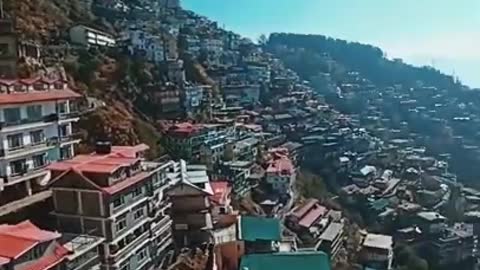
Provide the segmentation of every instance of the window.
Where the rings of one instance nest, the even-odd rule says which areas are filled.
[[[46,166],[46,161],[45,154],[41,154],[32,157],[33,162],[33,166],[34,168],[43,167],[45,164]]]
[[[126,228],[127,226],[126,218],[124,217],[123,217],[118,220],[117,220],[115,224],[115,228],[116,232],[119,232]]]
[[[137,220],[143,217],[144,215],[144,208],[141,208],[134,211],[134,219]]]
[[[61,103],[57,103],[57,113],[62,114],[68,113],[67,112],[67,103],[65,102],[59,102]]]
[[[5,122],[10,123],[17,123],[21,121],[21,115],[20,108],[6,108],[8,109],[4,109],[4,114]]]
[[[42,117],[42,105],[30,105],[32,106],[27,106],[27,118],[30,120],[40,120]]]
[[[138,251],[137,252],[136,254],[137,258],[137,262],[141,262],[146,259],[148,254],[147,253],[146,249],[142,249]]]
[[[20,160],[10,162],[11,175],[15,175],[19,174],[26,173],[28,167],[27,166],[25,158]]]
[[[17,134],[9,135],[7,136],[8,146],[10,150],[21,148],[24,144],[23,143],[23,134],[21,133]]]
[[[130,270],[130,262],[128,258],[126,261],[125,261],[121,264],[120,265],[120,269],[118,270]]]
[[[68,125],[62,125],[58,127],[59,131],[59,136],[63,138],[63,137],[67,137],[69,134],[68,129]]]
[[[3,44],[0,44],[0,55],[3,56],[9,55],[9,44],[5,43],[1,43]]]
[[[133,197],[135,198],[143,194],[143,192],[142,187],[139,187],[135,188],[132,192]]]
[[[73,157],[72,150],[72,146],[70,145],[66,145],[68,146],[61,147],[60,150],[60,159],[62,160],[69,159]]]
[[[119,207],[123,204],[124,204],[125,201],[123,196],[118,196],[120,197],[115,198],[113,202],[114,208],[118,208]]]
[[[31,144],[34,145],[43,143],[45,140],[45,135],[43,131],[44,130],[36,130],[38,131],[34,131],[30,132],[30,136]]]

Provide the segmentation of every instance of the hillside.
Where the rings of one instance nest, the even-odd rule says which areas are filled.
[[[407,87],[414,87],[418,81],[438,88],[457,89],[462,86],[455,82],[454,78],[430,67],[417,67],[406,64],[399,59],[395,60],[391,60],[387,59],[385,53],[379,48],[369,45],[332,38],[320,35],[310,35],[279,33],[275,33],[270,36],[267,45],[268,49],[281,57],[289,67],[295,70],[301,76],[308,78],[315,75],[319,72],[329,72],[330,67],[323,59],[327,56],[332,59],[338,64],[346,68],[346,71],[357,71],[378,86],[391,86],[397,84],[401,84]],[[291,54],[295,51],[295,55]]]

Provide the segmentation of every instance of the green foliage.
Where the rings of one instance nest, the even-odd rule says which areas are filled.
[[[149,154],[149,158],[157,158],[164,154],[164,149],[160,146],[159,141],[160,135],[153,126],[149,124],[138,119],[135,119],[134,126],[139,140],[144,143],[150,146]]]
[[[427,270],[429,269],[427,261],[417,256],[410,246],[400,245],[396,247],[395,247],[394,251],[395,257],[395,261],[398,266],[398,270]]]
[[[285,63],[306,78],[319,72],[326,72],[329,64],[321,60],[330,58],[353,71],[359,71],[367,78],[375,83],[379,86],[390,86],[396,84],[402,84],[407,87],[412,87],[416,85],[417,81],[421,81],[427,84],[442,89],[458,89],[460,85],[455,80],[452,76],[448,76],[430,67],[416,67],[406,64],[401,61],[395,61],[387,59],[383,51],[377,47],[318,35],[310,35],[279,33],[275,33],[270,36],[268,45],[271,50],[275,50],[276,48],[287,47],[287,51],[296,50],[295,54],[290,56],[294,58],[285,57]]]
[[[313,173],[308,171],[303,170],[298,173],[296,183],[298,191],[300,195],[306,198],[316,198],[320,199],[325,198],[329,196],[324,180],[319,176]]]

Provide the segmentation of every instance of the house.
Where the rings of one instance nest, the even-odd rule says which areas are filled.
[[[293,230],[301,234],[302,233],[311,235],[315,239],[315,243],[310,244],[316,245],[318,242],[318,238],[328,225],[330,219],[327,217],[328,209],[318,203],[320,202],[316,199],[309,199],[304,203],[297,206],[287,215],[286,221],[288,226]]]
[[[147,162],[142,158],[148,146],[144,145],[130,146],[113,146],[108,142],[97,142],[96,151],[88,155],[78,155],[70,160],[55,163],[49,166],[53,179],[50,185],[53,195],[54,210],[52,214],[56,217],[57,227],[60,231],[70,233],[81,233],[106,238],[102,248],[104,254],[101,258],[102,268],[107,269],[115,268],[124,269],[147,269],[152,266],[160,266],[168,256],[173,243],[171,227],[172,222],[167,212],[171,206],[165,194],[165,190],[171,186],[171,182],[167,175],[173,166],[171,162],[163,163]]]
[[[252,84],[229,84],[231,85],[226,85],[222,87],[225,99],[228,105],[238,106],[243,105],[254,105],[258,104],[260,97],[260,85]]]
[[[291,186],[295,183],[296,177],[295,167],[290,159],[286,156],[280,155],[276,155],[273,160],[269,161],[268,166],[266,170],[266,181],[271,187],[273,191],[279,194],[284,196],[288,195],[291,190]]]
[[[211,182],[210,184],[212,188],[213,192],[213,196],[209,196],[213,206],[212,212],[213,218],[223,215],[229,214],[234,210],[231,206],[231,195],[232,189],[228,182],[216,181],[218,182]]]
[[[116,40],[114,36],[106,32],[90,27],[83,25],[77,25],[69,29],[70,40],[74,43],[86,46],[112,47],[116,46]]]
[[[205,166],[187,166],[185,161],[181,160],[180,162],[175,163],[173,170],[168,175],[169,179],[174,179],[175,185],[168,191],[168,195],[172,204],[171,213],[174,229],[174,236],[175,242],[178,247],[185,247],[199,245],[210,241],[211,236],[210,233],[213,227],[212,210],[212,203],[210,199],[214,194],[207,175]]]
[[[17,80],[0,80],[0,209],[0,217],[5,217],[10,214],[43,201],[51,197],[51,192],[46,190],[45,186],[49,183],[50,175],[46,167],[52,162],[71,158],[74,154],[74,145],[80,142],[74,135],[72,125],[79,120],[78,113],[74,107],[74,101],[81,96],[69,89],[63,80],[52,80],[37,78]]]
[[[393,255],[393,241],[392,237],[387,235],[371,234],[369,232],[363,240],[362,245],[361,256],[363,263],[364,267],[369,267],[373,269],[383,269],[388,270],[392,269]]]
[[[443,233],[444,229],[447,227],[446,222],[447,222],[447,218],[436,212],[428,211],[424,211],[422,212],[418,212],[416,215],[416,219],[419,227],[424,235],[434,235]]]
[[[165,145],[167,149],[174,157],[179,158],[190,160],[196,156],[200,157],[200,153],[201,147],[204,141],[203,139],[205,135],[206,131],[202,125],[198,124],[193,124],[186,122],[184,123],[179,123],[171,126],[166,130],[165,135]]]
[[[29,221],[27,221],[14,225],[0,225],[0,265],[1,269],[49,269],[49,267],[57,267],[65,265],[68,250],[61,245],[57,240],[61,238],[61,234],[42,230],[37,227]]]
[[[278,253],[272,253],[250,254],[244,255],[241,260],[240,269],[259,270],[269,269],[282,270],[300,269],[303,270],[329,270],[331,269],[329,257],[324,252],[280,252]]]
[[[339,250],[343,247],[344,237],[345,236],[344,231],[344,224],[340,223],[332,222],[328,226],[319,237],[319,241],[317,245],[316,250],[321,250],[328,254],[330,258],[334,258],[337,254]]]
[[[191,115],[189,114],[194,113],[200,110],[201,108],[202,103],[204,95],[205,95],[209,94],[205,91],[208,87],[206,86],[196,85],[185,85],[183,93],[184,93],[183,100],[183,106],[186,114]]]
[[[277,219],[260,217],[246,216],[239,216],[238,239],[244,242],[245,250],[245,254],[264,253],[271,253],[277,251],[277,243],[282,240],[280,221]]]
[[[431,243],[431,249],[434,253],[436,263],[440,266],[454,265],[470,259],[475,259],[479,257],[480,253],[478,246],[478,236],[474,233],[474,229],[472,224],[457,223],[445,230],[444,233],[437,238],[433,239]]]

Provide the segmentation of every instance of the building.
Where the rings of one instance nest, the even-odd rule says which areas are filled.
[[[329,222],[329,218],[327,216],[328,210],[325,206],[320,205],[318,199],[309,199],[304,203],[297,206],[288,214],[286,219],[286,223],[288,227],[300,234],[307,234],[313,237],[315,242],[309,245],[315,246],[318,244],[319,238],[322,233],[327,227]]]
[[[259,270],[267,269],[284,270],[298,269],[305,270],[329,270],[331,269],[329,257],[324,252],[281,252],[277,253],[249,254],[243,256],[241,260],[240,269]]]
[[[238,197],[242,197],[246,195],[252,189],[248,180],[252,173],[255,163],[251,161],[231,161],[222,163],[220,167],[221,173],[232,185],[234,194]]]
[[[260,142],[257,138],[253,137],[249,137],[244,139],[236,141],[232,141],[226,144],[225,155],[225,160],[230,161],[248,161],[252,162],[256,160],[258,152],[257,148]]]
[[[345,236],[344,231],[344,224],[340,223],[332,222],[328,226],[319,237],[320,242],[319,240],[316,250],[321,250],[328,254],[330,258],[334,258],[337,254],[339,250],[343,247],[344,237]]]
[[[56,267],[60,268],[66,264],[66,256],[70,252],[57,241],[62,237],[59,233],[41,230],[29,221],[26,221],[15,225],[0,225],[0,269],[40,269],[44,270]]]
[[[232,213],[233,209],[231,205],[231,195],[232,189],[228,182],[216,181],[218,182],[210,182],[213,191],[213,195],[209,198],[212,205],[212,214],[215,219],[221,215],[226,215]]]
[[[247,105],[255,105],[259,103],[260,95],[260,85],[254,84],[248,85],[250,84],[240,84],[238,85],[234,84],[226,85],[222,87],[225,99],[228,105],[234,106]]]
[[[210,241],[211,236],[210,231],[213,227],[213,222],[211,210],[212,204],[209,198],[214,195],[209,179],[206,172],[206,167],[202,165],[198,166],[187,166],[185,161],[182,160],[175,164],[173,169],[169,174],[169,179],[174,179],[175,185],[167,192],[172,204],[171,213],[173,222],[174,234],[174,239],[177,247],[185,247],[196,246]]]
[[[162,163],[146,162],[143,158],[143,154],[149,147],[145,145],[129,146],[112,146],[107,142],[98,142],[96,148],[96,152],[89,155],[79,155],[71,160],[55,163],[49,166],[53,180],[51,187],[55,209],[53,214],[56,218],[58,229],[63,232],[86,234],[105,238],[101,253],[101,269],[147,269],[152,266],[161,266],[168,257],[173,243],[171,228],[172,222],[167,212],[171,205],[163,192],[172,185],[167,175],[173,163]]]
[[[443,233],[447,226],[446,224],[447,220],[447,218],[436,212],[420,212],[416,214],[417,223],[418,221],[418,226],[421,230],[424,235],[434,235]]]
[[[388,270],[392,269],[393,255],[393,240],[391,236],[375,234],[367,234],[365,238],[363,239],[361,255],[363,263],[366,267],[368,267],[381,270],[381,269]]]
[[[282,240],[281,227],[279,219],[270,218],[247,216],[239,216],[238,235],[238,239],[244,242],[245,250],[245,254],[264,253],[270,253],[278,251],[278,243]]]
[[[114,36],[106,32],[83,25],[78,25],[73,27],[69,29],[70,40],[74,43],[79,44],[85,46],[95,46],[108,47],[112,47],[116,46],[116,40]]]
[[[73,132],[72,123],[79,120],[73,101],[81,96],[67,88],[66,82],[59,80],[38,79],[8,80],[0,80],[0,177],[0,217],[5,217],[9,214],[45,200],[51,197],[51,192],[44,189],[50,179],[50,173],[44,168],[54,161],[68,159],[74,155],[74,144],[79,143]]]
[[[287,195],[291,190],[292,185],[294,184],[296,179],[296,175],[295,168],[292,162],[288,157],[284,156],[275,156],[269,163],[266,172],[266,181],[271,187],[273,191],[279,194],[283,195]]]
[[[206,86],[196,85],[187,85],[184,89],[183,104],[184,110],[187,115],[189,115],[198,111],[202,108],[201,107],[203,99],[205,92]]]
[[[478,258],[480,254],[478,247],[478,237],[474,232],[473,224],[458,223],[453,226],[448,228],[437,238],[432,240],[431,245],[431,249],[434,253],[435,262],[440,266],[454,265],[459,263]]]

